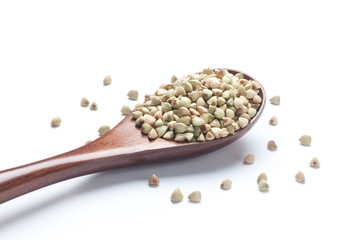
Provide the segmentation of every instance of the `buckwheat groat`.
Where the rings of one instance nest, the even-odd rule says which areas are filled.
[[[57,127],[60,126],[61,120],[62,119],[58,116],[57,116],[53,118],[51,122],[51,126],[53,127]]]
[[[319,168],[320,167],[320,163],[317,157],[314,157],[310,162],[310,167]]]
[[[172,202],[179,202],[183,200],[183,195],[180,190],[180,188],[176,188],[171,195],[171,198],[170,198]]]
[[[188,197],[188,198],[190,202],[194,202],[196,203],[200,202],[201,198],[201,192],[199,191],[195,191],[191,193]]]
[[[230,189],[232,185],[232,181],[230,179],[226,179],[224,180],[223,180],[220,186],[222,189],[226,190]]]
[[[89,106],[89,102],[87,98],[83,97],[81,100],[81,105],[82,107],[86,107]]]
[[[149,179],[148,184],[151,185],[158,185],[160,181],[159,180],[158,176],[156,174],[152,174]]]
[[[270,102],[275,105],[279,105],[280,103],[280,96],[272,96],[274,97],[270,98]]]
[[[309,146],[311,143],[311,136],[309,135],[304,135],[302,136],[301,136],[299,140],[301,144],[305,146]]]
[[[137,90],[130,90],[127,95],[129,98],[129,99],[133,100],[137,100],[138,99],[138,95],[139,95]]]
[[[104,126],[101,126],[98,130],[100,136],[102,136],[107,133],[110,129],[111,128],[107,125],[102,125]]]
[[[108,75],[104,78],[103,83],[105,85],[110,85],[112,81],[111,77],[109,76],[111,75]]]

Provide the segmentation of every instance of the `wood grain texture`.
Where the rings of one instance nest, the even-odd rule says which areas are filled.
[[[84,175],[105,171],[111,169],[149,163],[165,161],[172,161],[196,156],[209,153],[230,144],[241,137],[251,129],[259,118],[264,108],[266,99],[265,92],[262,85],[259,94],[263,100],[256,116],[252,119],[247,127],[238,131],[234,134],[221,139],[207,142],[179,143],[159,138],[155,140],[149,140],[147,136],[142,134],[139,128],[135,128],[135,123],[130,114],[106,134],[90,143],[74,150],[62,154],[29,164],[6,170],[0,171],[0,204],[27,193],[58,182]],[[246,79],[257,80],[244,73]],[[228,71],[235,74],[241,71],[239,71],[228,69]]]

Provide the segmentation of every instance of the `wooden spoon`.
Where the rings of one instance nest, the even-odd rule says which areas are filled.
[[[169,161],[197,156],[202,154],[206,154],[219,149],[235,141],[248,132],[259,118],[264,108],[265,102],[265,91],[261,85],[259,93],[263,100],[257,114],[249,123],[247,127],[238,131],[234,134],[221,139],[205,142],[180,143],[159,138],[155,140],[149,140],[147,136],[141,134],[140,129],[135,127],[135,122],[130,114],[106,134],[90,143],[81,147],[65,153],[39,161],[7,170],[0,171],[0,204],[27,193],[58,182],[69,179],[85,175],[104,171],[112,169],[140,164]],[[244,73],[244,78],[251,80],[257,80]],[[235,74],[241,71],[227,69],[229,72]]]

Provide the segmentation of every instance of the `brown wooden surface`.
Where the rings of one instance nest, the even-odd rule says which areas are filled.
[[[263,100],[256,116],[252,119],[247,127],[235,133],[224,138],[207,142],[179,143],[173,141],[169,141],[161,138],[151,141],[136,128],[134,120],[131,119],[131,113],[126,117],[116,126],[105,135],[88,144],[74,150],[43,160],[3,171],[0,171],[0,204],[27,193],[58,182],[80,176],[116,168],[148,163],[153,162],[170,161],[187,158],[209,153],[219,149],[233,142],[238,139],[251,129],[262,113],[266,101],[265,92],[262,86],[259,94]],[[245,78],[255,80],[255,79],[244,73]],[[240,72],[228,69],[233,74]]]

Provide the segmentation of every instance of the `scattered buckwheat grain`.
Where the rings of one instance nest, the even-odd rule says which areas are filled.
[[[255,158],[254,154],[248,154],[244,159],[244,163],[251,164],[253,164],[255,160]]]
[[[57,127],[60,126],[61,120],[62,119],[58,116],[57,116],[53,118],[51,122],[51,126],[53,127]]]
[[[106,134],[110,129],[111,128],[107,125],[102,125],[104,126],[101,126],[98,130],[99,135],[102,136]]]
[[[190,194],[188,197],[188,198],[190,202],[194,202],[196,203],[200,202],[201,198],[201,192],[199,191],[195,191],[191,193]]]
[[[311,143],[311,136],[309,135],[304,135],[302,136],[301,136],[299,140],[301,144],[305,146],[309,146]]]
[[[90,106],[90,110],[98,110],[98,106],[96,102],[92,102]]]
[[[183,200],[183,195],[180,190],[179,188],[176,188],[171,195],[171,198],[170,198],[172,202],[179,202]]]
[[[277,150],[277,146],[274,140],[270,140],[269,142],[268,140],[267,146],[268,150],[273,151]]]
[[[121,108],[121,113],[124,115],[128,115],[131,111],[130,107],[126,105],[123,105],[122,110]]]
[[[266,180],[264,179],[263,179],[259,182],[258,187],[258,189],[261,191],[267,191],[269,190],[269,186]]]
[[[274,116],[269,120],[269,124],[271,125],[275,125],[274,126],[278,124],[278,120],[276,116]]]
[[[305,181],[305,177],[303,172],[299,171],[295,176],[296,181],[300,183],[304,183]]]
[[[258,185],[260,181],[263,180],[267,181],[267,176],[264,172],[260,174],[257,179],[257,183]]]
[[[230,179],[226,179],[224,180],[223,180],[220,186],[222,189],[226,190],[230,189],[232,185],[232,181]]]
[[[89,106],[89,102],[87,98],[83,97],[81,100],[81,105],[82,107],[86,107]]]
[[[127,95],[129,98],[129,99],[133,100],[137,100],[138,99],[138,95],[139,95],[137,90],[130,90]]]
[[[310,167],[319,168],[320,167],[320,163],[317,157],[314,157],[310,162]]]
[[[270,98],[270,102],[275,105],[279,105],[280,103],[280,96],[272,96],[274,97]]]
[[[150,176],[148,183],[150,185],[158,185],[160,181],[159,180],[159,179],[157,175],[154,174]]]
[[[105,85],[110,85],[112,81],[111,77],[109,76],[111,75],[108,75],[104,78],[103,83]]]

